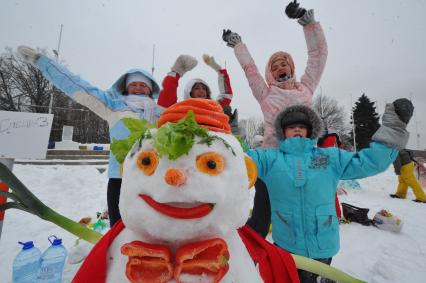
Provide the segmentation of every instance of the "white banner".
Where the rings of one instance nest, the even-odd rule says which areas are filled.
[[[22,112],[0,111],[0,158],[16,158],[39,159],[45,159],[53,118],[53,114],[46,114]]]

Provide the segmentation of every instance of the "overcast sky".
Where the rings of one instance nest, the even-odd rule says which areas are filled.
[[[239,109],[241,116],[261,116],[260,108],[253,98],[244,74],[232,51],[221,39],[222,29],[227,28],[239,33],[251,52],[262,75],[266,62],[272,53],[279,50],[287,51],[293,56],[296,66],[296,75],[300,78],[306,65],[307,55],[302,28],[297,22],[286,17],[284,11],[287,2],[276,0],[210,0],[151,1],[133,0],[71,0],[0,0],[0,52],[7,46],[14,48],[21,44],[53,50],[57,48],[60,26],[64,24],[59,58],[67,63],[68,68],[96,86],[106,89],[123,73],[134,66],[151,70],[153,47],[155,43],[155,77],[159,84],[179,54],[190,54],[200,60],[198,66],[182,78],[178,94],[182,97],[184,84],[191,78],[200,77],[208,82],[214,93],[218,93],[216,73],[202,62],[202,54],[206,53],[214,56],[220,64],[227,66],[234,92],[233,106]],[[364,92],[373,101],[377,101],[379,114],[383,111],[385,103],[400,97],[412,98],[417,111],[408,128],[411,133],[409,148],[417,148],[418,139],[421,148],[426,149],[426,0],[399,1],[391,0],[372,1],[326,0],[301,0],[301,6],[314,9],[316,19],[321,22],[327,39],[329,50],[328,61],[316,94],[322,93],[338,100],[349,112],[351,93],[354,101]],[[416,139],[416,128],[421,138]]]

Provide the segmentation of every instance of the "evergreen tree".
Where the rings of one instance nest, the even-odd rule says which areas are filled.
[[[369,98],[364,93],[358,100],[355,104],[355,106],[353,109],[353,115],[351,123],[355,123],[355,135],[356,149],[359,150],[368,147],[372,136],[380,126],[379,121],[379,116],[374,105],[374,102],[371,102]],[[353,134],[351,131],[351,137],[353,142]]]

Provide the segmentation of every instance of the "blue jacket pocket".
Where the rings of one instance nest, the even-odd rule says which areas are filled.
[[[339,229],[338,224],[338,220],[336,216],[335,207],[334,203],[327,205],[321,205],[316,208],[316,221],[317,229],[316,238],[318,243],[318,247],[321,249],[326,250],[335,248],[338,244],[338,239],[339,235],[338,230]]]
[[[296,238],[295,236],[293,218],[291,214],[278,211],[274,211],[276,217],[275,217],[277,221],[276,225],[273,224],[273,231],[275,235],[279,235],[279,238],[286,243],[292,245],[296,243]]]

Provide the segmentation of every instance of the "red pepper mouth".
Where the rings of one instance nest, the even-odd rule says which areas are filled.
[[[201,218],[207,215],[212,211],[214,207],[214,203],[198,203],[194,205],[193,204],[181,203],[169,203],[168,204],[164,203],[160,203],[156,201],[151,197],[144,194],[138,194],[149,206],[155,210],[160,213],[168,216],[172,218],[183,219],[194,219]]]

